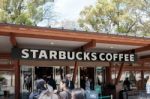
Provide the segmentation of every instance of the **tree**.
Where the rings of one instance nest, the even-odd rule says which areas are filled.
[[[86,30],[93,30],[97,32],[111,32],[113,31],[119,33],[127,33],[125,34],[132,33],[147,33],[149,34],[150,31],[147,28],[147,31],[144,31],[146,27],[145,25],[148,24],[150,24],[150,2],[147,0],[97,0],[96,4],[95,5],[91,5],[87,7],[84,8],[80,13],[80,17],[78,20],[80,27],[81,27]],[[147,21],[142,21],[144,18],[145,16]]]
[[[0,22],[7,23],[19,24],[26,25],[37,25],[37,23],[41,21],[43,18],[44,13],[43,9],[43,5],[47,2],[52,0],[0,0],[1,4],[0,2]]]

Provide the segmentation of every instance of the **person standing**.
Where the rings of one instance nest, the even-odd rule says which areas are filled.
[[[56,88],[56,82],[52,77],[52,75],[49,75],[47,78],[47,83],[51,86],[52,86],[55,91]]]
[[[80,82],[80,87],[84,89],[85,89],[85,78],[82,76],[81,75]]]
[[[89,77],[84,78],[86,79],[85,84],[85,90],[90,90],[90,82],[88,78]]]
[[[30,74],[29,76],[27,76],[26,81],[27,87],[27,89],[30,93],[32,90],[32,78]]]
[[[69,74],[66,75],[67,87],[71,90],[75,89],[74,88],[74,84],[72,80],[71,79],[71,75]]]
[[[55,93],[54,95],[53,88],[52,87],[48,85],[47,88],[48,89],[42,92],[41,93],[38,99],[59,99],[59,98]]]
[[[71,99],[71,94],[67,86],[67,81],[68,80],[64,79],[62,81],[61,79],[60,86],[60,90],[63,90],[59,93],[60,99]]]
[[[90,83],[90,90],[94,90],[94,83],[92,79],[91,78],[89,79]]]
[[[38,99],[41,93],[46,90],[46,86],[44,85],[46,85],[46,81],[44,79],[43,80],[41,76],[37,76],[37,78],[35,82],[35,84],[36,90],[29,95],[29,99]]]
[[[124,89],[128,91],[132,89],[130,89],[131,84],[128,78],[128,76],[123,83]]]
[[[150,75],[149,77],[146,84],[146,90],[147,94],[150,94]]]
[[[28,88],[27,81],[28,79],[28,75],[25,75],[24,80],[24,89],[27,89]]]

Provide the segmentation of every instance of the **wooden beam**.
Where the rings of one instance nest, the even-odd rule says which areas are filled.
[[[123,71],[124,63],[125,62],[121,63],[119,70],[118,75],[115,82],[115,85],[117,85],[121,77]]]
[[[76,77],[78,70],[78,63],[79,62],[75,61],[74,69],[72,81],[75,83],[76,79]]]
[[[11,58],[11,54],[9,53],[0,53],[0,59],[10,59]]]
[[[71,31],[67,30],[53,29],[37,27],[22,26],[18,25],[0,24],[0,35],[7,36],[9,36],[11,32],[16,37],[24,37],[35,38],[48,39],[65,40],[72,41],[87,42],[91,40],[91,38],[97,42],[99,43],[116,44],[127,45],[144,46],[148,45],[150,41],[150,39],[142,38],[131,37],[125,36],[113,35],[105,33],[94,33],[83,32]]]
[[[150,44],[147,45],[139,48],[128,50],[120,52],[122,53],[137,53],[145,51],[149,51],[150,49]]]
[[[110,66],[106,67],[106,83],[108,84],[112,83],[112,77],[111,79],[112,73],[111,75],[112,71],[111,70],[112,64],[113,63],[109,62]]]
[[[135,53],[137,53],[145,51],[150,51],[150,44],[149,44],[146,46],[135,49]]]
[[[145,59],[150,58],[150,55],[144,55],[146,56],[141,56],[140,59]]]
[[[149,62],[150,64],[150,58],[141,58],[143,59],[138,59],[138,61],[136,62],[140,63]]]
[[[83,51],[97,47],[96,46],[96,40],[91,40],[91,41],[84,45],[79,48],[78,48],[73,51]]]
[[[11,64],[0,64],[0,69],[14,69],[14,66]]]
[[[10,41],[13,47],[16,47],[17,45],[16,36],[15,38],[14,34],[11,33],[10,36]]]
[[[14,72],[14,69],[0,69],[0,71],[5,71],[3,72],[9,71],[10,72]]]
[[[150,67],[148,66],[124,66],[123,69],[123,71],[150,71]],[[119,71],[120,68],[118,67],[112,67],[111,70],[114,71]]]

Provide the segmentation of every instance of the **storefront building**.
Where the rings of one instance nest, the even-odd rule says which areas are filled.
[[[14,86],[14,87],[15,99],[19,99],[23,92],[25,92],[24,87],[24,83],[25,75],[30,75],[32,78],[32,88],[34,85],[34,78],[37,74],[42,75],[51,74],[56,81],[58,85],[60,80],[68,73],[72,74],[72,79],[75,83],[76,87],[80,87],[80,81],[83,76],[87,76],[93,80],[95,86],[98,82],[98,78],[100,83],[108,83],[106,84],[112,83],[115,85],[116,89],[114,93],[118,93],[121,89],[119,86],[120,81],[125,79],[125,75],[129,77],[129,72],[132,72],[135,76],[140,77],[141,82],[139,84],[140,87],[136,90],[144,89],[144,79],[150,72],[150,39],[142,37],[132,37],[124,35],[106,34],[103,33],[89,32],[74,31],[61,29],[54,29],[38,27],[21,26],[15,25],[4,24],[0,24],[0,74],[5,74],[9,75],[9,82],[10,80],[9,86]],[[35,89],[33,88],[30,90],[32,91]]]

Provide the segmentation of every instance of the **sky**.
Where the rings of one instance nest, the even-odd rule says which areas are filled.
[[[77,20],[81,10],[86,6],[92,5],[95,4],[96,0],[55,0],[55,8],[54,8],[57,14],[57,12],[58,12],[60,16],[59,17],[61,16],[62,21],[64,19]]]
[[[54,20],[57,21],[61,22],[67,20],[73,21],[77,21],[77,20],[79,17],[79,15],[82,10],[83,9],[85,9],[83,8],[90,5],[94,5],[96,2],[96,0],[54,0],[53,7],[53,9],[57,18]],[[45,26],[46,22],[44,19],[43,21],[38,24],[38,26]],[[49,3],[46,3],[48,4],[45,4],[46,7]]]

